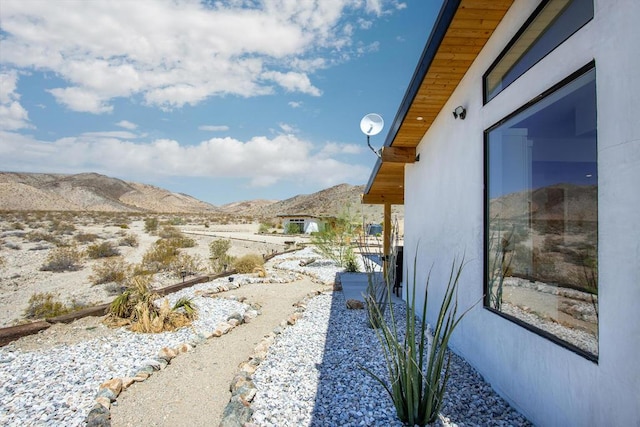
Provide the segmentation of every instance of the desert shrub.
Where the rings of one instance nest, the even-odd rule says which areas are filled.
[[[77,230],[73,223],[57,220],[53,220],[50,225],[49,231],[61,235],[70,235],[72,234]]]
[[[154,217],[144,218],[144,224],[145,224],[144,228],[145,232],[152,234],[153,233],[157,231],[159,223],[158,218]]]
[[[181,231],[175,227],[171,225],[164,225],[158,234],[159,237],[167,239],[184,237]]]
[[[56,299],[55,295],[51,293],[35,293],[30,296],[28,308],[24,311],[24,316],[29,319],[39,319],[55,317],[85,308],[87,306],[74,300],[72,300],[68,305]]]
[[[159,306],[154,302],[159,299],[159,295],[153,292],[150,287],[150,276],[137,276],[132,279],[127,288],[123,293],[114,299],[109,308],[109,314],[105,322],[110,325],[121,326],[128,325],[133,332],[154,333],[173,330],[190,324],[197,316],[197,310],[191,299],[181,298],[171,307],[166,297]]]
[[[264,260],[262,256],[258,254],[247,254],[235,260],[233,264],[233,268],[237,270],[237,272],[243,274],[250,273],[254,272],[255,269],[260,268],[264,265]]]
[[[195,240],[195,239],[188,237],[184,236],[180,238],[171,239],[173,245],[174,244],[176,247],[181,248],[190,248],[194,247],[198,244]]]
[[[131,265],[126,262],[122,257],[115,257],[107,260],[93,266],[93,273],[89,278],[94,285],[114,282],[118,284],[122,284],[125,282],[131,271]]]
[[[19,222],[15,222],[11,224],[11,229],[16,230],[24,230],[24,225]]]
[[[269,233],[269,231],[272,227],[272,224],[264,223],[260,223],[258,232],[262,234],[267,233]]]
[[[138,247],[139,243],[137,236],[133,234],[126,234],[119,240],[118,244],[119,246]]]
[[[225,265],[229,265],[232,261],[232,259],[227,253],[231,246],[231,241],[226,239],[220,239],[214,241],[210,243],[209,247],[210,251],[210,257],[212,268],[214,272],[218,272],[223,271]]]
[[[169,268],[174,274],[177,277],[182,277],[183,271],[186,276],[192,276],[197,274],[203,270],[203,262],[201,258],[196,255],[194,256],[187,254],[180,254],[174,258]]]
[[[66,314],[71,310],[63,303],[55,299],[54,295],[50,293],[33,293],[29,300],[29,304],[24,314],[25,318],[32,319],[54,317]]]
[[[6,264],[6,262],[5,258],[0,256],[0,269],[4,268]]]
[[[38,231],[33,231],[28,233],[25,237],[28,241],[33,242],[46,241],[56,245],[60,245],[62,243],[60,239],[53,235],[54,234]]]
[[[173,217],[168,221],[170,225],[176,226],[177,225],[185,225],[186,223],[185,219],[180,217]]]
[[[75,234],[74,238],[77,242],[82,243],[91,243],[98,239],[99,237],[98,235],[91,233],[80,233],[76,235]]]
[[[61,272],[66,271],[76,271],[82,268],[81,263],[82,256],[76,247],[72,246],[70,247],[62,247],[51,250],[44,265],[40,268],[43,271]]]
[[[352,248],[349,247],[345,255],[345,271],[350,272],[357,272],[359,271],[359,267],[356,255]]]
[[[87,256],[92,259],[104,258],[116,256],[120,255],[118,248],[113,246],[112,242],[103,242],[94,244],[87,247],[86,252]]]
[[[156,272],[169,269],[172,263],[179,254],[179,250],[171,240],[164,239],[160,239],[143,255],[143,259],[141,264],[142,270],[150,272]]]
[[[122,224],[118,224],[118,228],[119,227],[122,229],[129,229],[129,225],[125,223],[120,223]]]

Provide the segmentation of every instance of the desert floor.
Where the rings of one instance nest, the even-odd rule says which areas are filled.
[[[82,253],[89,245],[107,241],[117,247],[123,260],[132,265],[140,262],[144,255],[159,237],[146,232],[144,220],[140,218],[125,222],[97,220],[87,217],[69,218],[68,214],[63,221],[48,217],[35,219],[24,215],[18,218],[13,214],[0,215],[0,327],[7,327],[26,322],[25,312],[29,306],[29,299],[36,293],[51,293],[56,300],[68,305],[75,303],[82,305],[92,305],[112,301],[115,295],[113,283],[93,285],[91,277],[94,273],[94,268],[109,258],[91,259],[83,255],[81,269],[77,271],[53,272],[41,270],[51,252],[58,246],[55,242],[34,239],[32,235],[39,233],[76,246]],[[228,239],[232,243],[228,255],[238,257],[251,252],[263,255],[281,251],[292,246],[291,242],[304,243],[307,239],[303,236],[286,236],[282,234],[258,234],[259,223],[229,224],[209,224],[200,220],[194,220],[175,227],[197,242],[194,247],[181,249],[181,253],[188,254],[197,259],[200,266],[199,274],[213,273],[209,260],[209,244],[216,239]],[[178,274],[164,272],[154,275],[153,286],[157,288],[180,282],[182,278]],[[123,237],[134,235],[138,243],[137,247],[118,245]],[[78,241],[77,235],[93,234],[98,237],[92,242],[84,243]],[[63,232],[51,231],[65,222],[74,224]]]

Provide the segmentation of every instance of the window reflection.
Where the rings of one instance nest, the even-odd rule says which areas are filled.
[[[486,305],[555,337],[582,351],[598,356],[597,247],[597,151],[595,68],[577,78],[498,126],[487,132],[487,250]]]

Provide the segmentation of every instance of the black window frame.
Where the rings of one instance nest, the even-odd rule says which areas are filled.
[[[487,77],[496,66],[500,62],[531,24],[538,16],[551,0],[543,0],[508,43],[482,76],[482,89],[483,105],[485,105],[501,93],[513,83],[517,81],[520,77],[528,72],[532,68],[554,51],[567,40],[593,20],[593,16],[583,24],[561,41],[551,50],[534,62],[511,82],[505,86],[493,96],[489,98],[487,95]],[[592,2],[592,6],[594,9],[594,16],[595,14],[595,8],[593,4],[593,0],[586,0]]]
[[[484,188],[483,197],[483,265],[483,308],[532,332],[597,364],[599,360],[599,350],[597,355],[588,352],[544,330],[513,316],[496,309],[487,304],[489,255],[489,239],[490,235],[489,210],[489,155],[488,145],[490,132],[545,98],[561,89],[583,75],[593,70],[597,74],[595,59],[529,101],[491,126],[484,130],[483,139],[483,184]],[[597,344],[600,346],[600,339]]]

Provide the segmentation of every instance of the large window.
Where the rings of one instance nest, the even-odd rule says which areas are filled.
[[[486,177],[485,306],[592,359],[598,356],[597,192],[597,140],[595,67],[591,64],[485,132]]]
[[[484,97],[486,103],[534,65],[540,60],[593,18],[593,0],[547,0],[542,3],[496,61],[491,66],[484,77]]]

